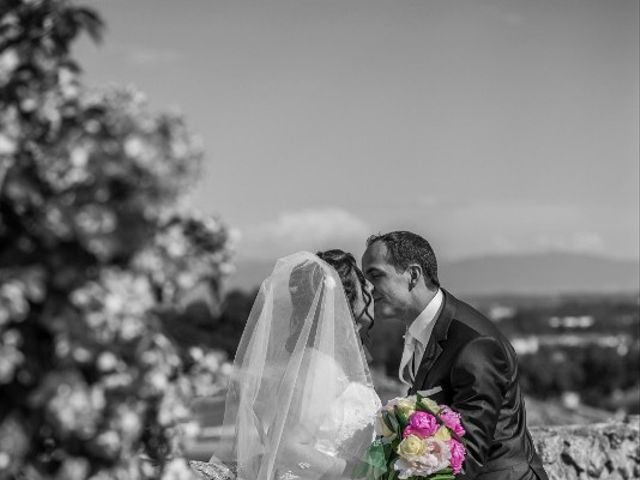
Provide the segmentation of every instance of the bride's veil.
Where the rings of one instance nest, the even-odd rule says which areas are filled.
[[[218,447],[213,456],[236,464],[239,478],[272,480],[293,467],[308,469],[303,478],[320,478],[326,462],[333,461],[331,446],[317,438],[320,427],[332,413],[331,406],[350,383],[355,382],[373,389],[367,364],[340,278],[335,270],[312,253],[300,252],[278,260],[272,273],[262,284],[249,317],[237,351],[225,406],[224,426],[233,432],[233,440],[226,450]],[[306,457],[317,460],[307,463]],[[300,453],[300,447],[308,451]],[[290,442],[295,437],[295,446]]]

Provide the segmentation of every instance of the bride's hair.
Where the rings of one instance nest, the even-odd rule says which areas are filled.
[[[291,353],[295,346],[303,326],[306,316],[311,308],[315,294],[318,288],[323,288],[324,273],[317,263],[305,261],[297,265],[292,269],[289,281],[289,293],[291,297],[293,309],[290,320],[290,333],[286,343],[286,350]],[[312,321],[311,328],[309,335],[309,342],[312,343],[317,330],[317,317],[320,311],[316,309],[316,314]]]
[[[372,301],[372,297],[366,288],[366,280],[353,255],[340,249],[332,249],[330,250],[317,252],[316,255],[336,270],[342,283],[355,320],[362,313],[354,311],[353,307],[357,298],[357,288],[362,292],[362,297],[365,303],[365,314],[369,317],[371,321],[369,329],[373,328],[374,319],[368,314],[368,308]]]

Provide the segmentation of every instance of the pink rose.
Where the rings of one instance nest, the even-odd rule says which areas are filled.
[[[447,467],[448,462],[450,458],[450,451],[447,443],[440,440],[434,439],[426,439],[425,442],[426,449],[428,454],[433,456],[437,463],[435,467],[437,471],[441,470]]]
[[[443,470],[450,466],[450,452],[447,442],[431,438],[423,440],[419,440],[423,448],[420,454],[409,457],[401,455],[393,464],[394,468],[398,474],[397,478],[401,480],[418,477],[423,478]]]
[[[458,436],[462,436],[466,433],[461,423],[460,418],[460,414],[452,410],[448,407],[444,407],[440,413],[440,417],[445,426],[455,433]]]
[[[416,431],[409,425],[405,427],[405,428],[403,431],[403,438],[406,438],[411,435],[417,436],[421,438],[423,438],[423,437],[420,433]]]
[[[434,435],[438,428],[438,425],[435,417],[427,412],[417,411],[409,416],[409,423],[403,432],[403,437],[413,434],[421,438],[425,438]]]
[[[450,455],[449,462],[454,474],[460,473],[465,456],[465,449],[463,445],[459,442],[453,439],[452,439],[447,442],[449,447]]]

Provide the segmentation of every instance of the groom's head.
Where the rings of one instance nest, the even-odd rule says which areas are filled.
[[[385,234],[373,236],[367,240],[367,248],[362,259],[362,266],[366,277],[373,285],[374,308],[375,318],[398,318],[409,324],[422,311],[434,295],[440,285],[437,272],[437,261],[433,250],[427,240],[416,234],[406,231],[396,231]]]

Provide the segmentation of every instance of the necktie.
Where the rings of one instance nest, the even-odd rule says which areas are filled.
[[[405,341],[399,369],[399,380],[409,386],[411,385],[415,378],[414,371],[413,359],[416,347],[416,339],[407,332],[405,335]],[[407,373],[409,378],[407,380]]]

